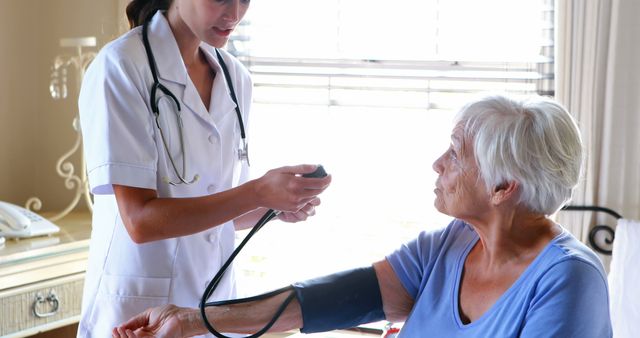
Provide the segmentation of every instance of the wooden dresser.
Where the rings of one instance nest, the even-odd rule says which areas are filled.
[[[65,326],[79,321],[84,276],[87,266],[91,223],[90,214],[71,214],[56,223],[62,229],[59,233],[49,236],[18,240],[7,239],[5,244],[0,247],[0,337],[23,337]]]

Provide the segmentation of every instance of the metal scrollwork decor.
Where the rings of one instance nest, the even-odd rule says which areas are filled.
[[[67,81],[68,68],[72,67],[76,77],[76,88],[80,88],[85,70],[95,56],[95,52],[83,52],[81,47],[96,47],[96,37],[84,37],[82,38],[66,38],[60,40],[60,47],[72,47],[76,49],[76,54],[72,55],[62,55],[56,56],[52,70],[49,88],[51,96],[54,100],[64,99],[68,96]],[[81,149],[82,138],[78,112],[72,122],[72,126],[76,133],[76,137],[73,145],[70,150],[63,154],[58,160],[56,164],[56,171],[58,175],[64,179],[64,186],[69,190],[75,190],[75,194],[72,200],[66,208],[50,217],[49,220],[56,221],[62,218],[68,214],[77,206],[82,198],[91,212],[93,205],[88,185],[85,160],[81,150],[80,152],[81,160],[80,173],[76,174],[74,165],[70,162],[70,157],[75,153]],[[30,197],[25,204],[25,208],[32,211],[39,211],[42,207],[42,201],[37,197]]]
[[[589,239],[589,243],[594,250],[602,254],[608,255],[612,255],[612,250],[603,248],[596,239],[598,238],[597,233],[604,232],[606,236],[604,240],[607,245],[611,246],[615,237],[615,233],[613,229],[609,226],[605,225],[596,225],[590,230],[588,238]],[[578,206],[570,205],[562,208],[562,210],[577,211],[590,211],[603,212],[608,214],[617,219],[623,218],[620,214],[613,210],[608,208],[596,206]]]

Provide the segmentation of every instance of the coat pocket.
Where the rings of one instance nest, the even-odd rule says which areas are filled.
[[[90,331],[89,337],[110,337],[113,327],[120,325],[134,316],[142,312],[148,308],[168,304],[171,278],[162,278],[119,276],[103,275],[100,282],[89,320],[85,325]]]

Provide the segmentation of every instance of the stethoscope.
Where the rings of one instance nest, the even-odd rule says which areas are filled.
[[[189,184],[194,184],[200,177],[196,173],[192,179],[186,179],[186,155],[184,145],[183,128],[183,124],[181,116],[181,106],[176,96],[158,80],[156,65],[154,56],[149,43],[147,30],[150,19],[143,24],[142,32],[143,42],[154,82],[150,91],[150,103],[151,109],[165,149],[172,167],[178,179],[178,182],[171,181],[168,177],[163,180],[170,185]],[[180,173],[171,154],[159,120],[159,110],[158,106],[159,98],[156,97],[158,89],[173,100],[177,108],[176,112],[181,151],[183,155],[182,158],[182,173]],[[218,49],[214,49],[219,63],[223,71],[232,99],[236,106],[235,109],[239,124],[241,134],[242,146],[237,152],[239,161],[245,161],[249,166],[248,145],[242,116],[228,69]]]
[[[166,178],[166,182],[172,185],[195,183],[199,178],[198,173],[190,180],[186,179],[186,165],[182,127],[181,108],[179,101],[172,92],[159,82],[154,57],[148,39],[147,29],[150,19],[144,23],[142,31],[144,47],[146,52],[154,81],[150,94],[150,103],[163,144],[179,182],[173,182]],[[271,220],[278,216],[279,212],[270,208],[261,218],[234,251],[206,287],[199,304],[200,312],[206,328],[218,338],[230,338],[217,331],[207,319],[205,311],[206,307],[227,305],[248,302],[261,299],[265,299],[284,292],[293,290],[293,286],[290,286],[261,295],[247,298],[222,301],[206,302],[218,286],[227,270],[235,258],[252,236]],[[175,102],[177,109],[176,113],[178,122],[181,149],[183,156],[182,173],[179,172],[171,155],[159,121],[158,99],[155,97],[158,89]],[[242,148],[238,150],[238,160],[246,161],[249,166],[248,150],[243,120],[227,67],[219,51],[216,48],[216,55],[224,74],[233,101],[236,105],[235,109],[239,123],[242,141]],[[295,298],[295,294],[291,292],[277,310],[271,320],[259,331],[244,338],[256,338],[268,331],[284,311],[289,303]],[[324,177],[326,173],[321,165],[314,173],[302,175],[306,177]]]

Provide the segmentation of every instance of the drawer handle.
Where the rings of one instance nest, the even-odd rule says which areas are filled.
[[[57,297],[55,293],[51,290],[46,298],[42,294],[38,292],[32,306],[33,312],[36,317],[41,318],[52,316],[58,312],[59,308],[59,302]],[[39,305],[45,303],[49,303],[52,310],[49,312],[42,313],[38,311]]]

